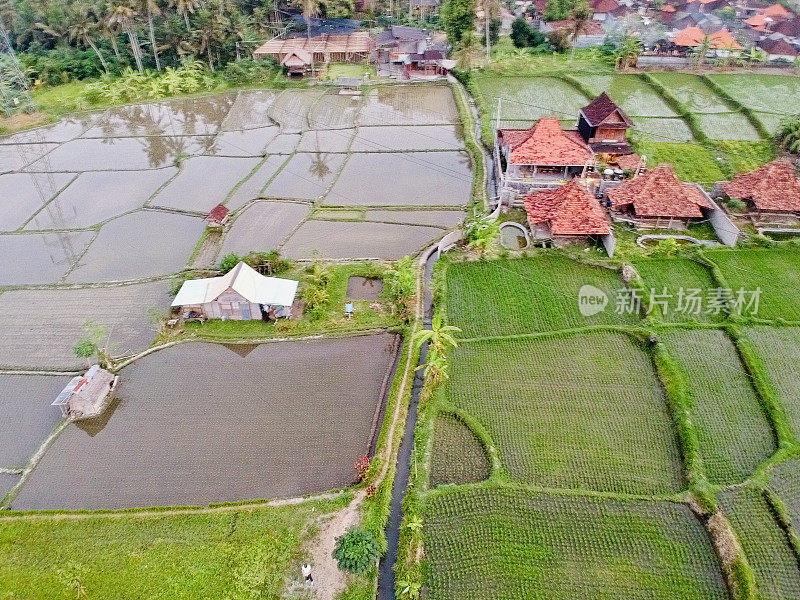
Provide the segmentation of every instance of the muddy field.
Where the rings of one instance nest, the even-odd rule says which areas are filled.
[[[255,91],[120,107],[64,119],[61,123],[0,139],[0,195],[14,200],[0,217],[0,231],[25,234],[15,238],[0,235],[1,254],[26,255],[24,265],[0,257],[0,285],[48,284],[63,279],[78,282],[119,280],[165,274],[182,269],[203,227],[164,211],[177,211],[202,216],[221,201],[235,212],[255,199],[300,200],[314,205],[407,208],[409,214],[393,222],[451,228],[451,219],[431,222],[414,211],[421,207],[462,207],[468,200],[472,174],[451,90],[445,86],[416,85],[379,88],[363,96],[339,95],[335,89]],[[285,242],[294,255],[301,246],[316,256],[336,258],[364,257],[364,245],[347,246],[352,227],[341,224],[309,225],[302,231],[324,229],[319,239],[305,235],[291,241],[272,233],[247,249],[270,250]],[[387,239],[392,250],[380,254],[387,257],[420,250],[418,231],[376,226],[371,233],[372,238],[396,235],[406,239]],[[249,211],[238,218],[238,229],[251,231],[261,225],[259,211]],[[45,238],[35,232],[59,230],[58,236]],[[148,214],[135,212],[147,206]],[[393,185],[385,185],[389,173]]]
[[[85,323],[90,320],[108,329],[110,350],[116,355],[123,355],[147,348],[155,338],[156,330],[149,324],[148,311],[155,308],[165,313],[171,301],[167,293],[169,284],[166,280],[148,283],[104,288],[84,289],[17,290],[0,293],[0,328],[4,333],[0,346],[0,369],[22,368],[68,370],[86,367],[85,361],[76,357],[72,349],[75,343],[85,335]]]
[[[4,417],[0,420],[0,467],[8,468],[25,466],[29,459],[61,420],[61,412],[58,407],[50,406],[56,397],[70,380],[69,376],[23,375],[0,375],[0,409]],[[0,488],[0,498],[5,494]]]
[[[354,463],[369,450],[382,391],[394,367],[397,340],[390,333],[333,340],[282,342],[242,347],[197,343],[182,344],[145,357],[122,371],[117,408],[100,422],[69,426],[49,449],[13,503],[13,508],[117,508],[139,506],[196,504],[306,494],[346,485],[354,481]]]

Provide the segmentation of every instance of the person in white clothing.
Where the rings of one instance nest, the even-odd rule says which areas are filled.
[[[307,583],[313,584],[312,569],[310,564],[304,563],[301,570],[304,578]]]

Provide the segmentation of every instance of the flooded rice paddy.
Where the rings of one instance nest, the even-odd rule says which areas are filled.
[[[77,370],[86,366],[86,362],[74,355],[73,346],[86,335],[85,325],[88,320],[107,329],[109,350],[116,356],[128,355],[149,347],[156,334],[156,329],[150,323],[148,312],[156,309],[165,314],[171,301],[168,280],[130,285],[79,289],[25,289],[5,291],[0,296],[0,328],[4,333],[0,345],[0,369],[26,369]]]
[[[139,506],[195,504],[306,494],[347,485],[354,480],[353,464],[369,450],[385,386],[395,365],[397,348],[394,335],[380,334],[342,339],[285,342],[239,347],[202,343],[185,343],[144,357],[123,370],[114,414],[98,427],[69,425],[58,437],[13,501],[12,508],[117,508]]]
[[[107,328],[109,351],[120,358],[148,348],[157,334],[147,313],[168,310],[170,279],[195,262],[209,265],[228,252],[280,250],[285,256],[301,259],[400,258],[429,246],[462,220],[473,176],[451,90],[444,85],[378,87],[361,95],[341,94],[334,88],[260,90],[121,107],[71,116],[53,125],[0,138],[0,328],[0,386],[7,418],[0,425],[0,465],[25,461],[59,420],[59,409],[48,406],[68,375],[13,375],[1,371],[77,371],[87,365],[72,352],[90,320]],[[79,508],[197,503],[307,493],[350,483],[353,462],[367,450],[379,394],[391,360],[391,335],[333,341],[290,342],[234,349],[208,344],[189,344],[155,353],[125,369],[119,405],[102,420],[80,427],[70,425],[46,454],[17,501],[17,507]],[[219,236],[203,238],[205,214],[218,203],[227,204],[232,216]],[[1,474],[0,498],[16,483],[17,475]],[[207,240],[199,256],[195,251],[201,239]]]
[[[3,415],[2,424],[0,428],[0,468],[17,468],[24,467],[43,441],[49,436],[61,419],[60,409],[50,406],[57,396],[70,379],[68,376],[28,375],[0,375],[0,409]],[[5,495],[0,489],[0,498]]]

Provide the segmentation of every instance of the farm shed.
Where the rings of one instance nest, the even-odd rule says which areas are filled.
[[[532,234],[536,239],[551,239],[558,245],[577,242],[586,242],[591,236],[603,236],[611,234],[611,229],[605,212],[596,198],[580,185],[577,180],[573,180],[555,190],[533,192],[525,198],[524,204]]]
[[[677,176],[671,166],[662,163],[652,170],[624,182],[618,187],[608,189],[607,194],[613,212],[624,220],[634,220],[637,225],[661,228],[683,228],[690,222],[708,218],[705,212],[718,209],[701,189],[690,183],[684,183]]]
[[[715,189],[730,198],[746,202],[753,216],[800,215],[800,180],[792,163],[787,159],[778,159],[754,170],[739,175],[731,181],[719,184]]]
[[[298,281],[263,276],[241,261],[226,276],[189,280],[183,283],[171,306],[180,308],[184,318],[198,318],[232,320],[261,320],[272,308],[278,311],[277,316],[288,316],[285,312],[293,304],[298,285]]]
[[[228,221],[230,210],[222,204],[217,204],[208,214],[205,220],[208,227],[214,228],[223,226]]]
[[[270,56],[276,59],[282,65],[285,59],[293,64],[299,60],[305,61],[310,54],[311,63],[321,65],[331,62],[342,62],[359,63],[369,60],[375,47],[375,43],[368,32],[358,30],[348,34],[326,34],[310,37],[303,36],[284,39],[273,39],[266,42],[254,51],[253,55],[256,59]]]
[[[95,417],[102,413],[106,406],[108,397],[116,385],[118,377],[94,364],[83,376],[77,376],[72,379],[57,397],[51,405],[60,407],[63,416],[77,420]]]

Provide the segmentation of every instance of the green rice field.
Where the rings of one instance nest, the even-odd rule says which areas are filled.
[[[465,338],[539,332],[594,325],[629,324],[639,321],[638,314],[617,314],[615,310],[615,297],[624,284],[616,270],[585,265],[553,253],[542,253],[526,259],[484,261],[450,264],[447,269],[446,280],[447,291],[446,310],[450,322],[462,329],[461,336]],[[604,311],[589,317],[583,316],[579,309],[579,291],[585,285],[591,285],[605,293],[609,302]]]
[[[450,379],[447,386],[448,397],[453,404],[478,420],[486,429],[500,453],[501,461],[515,480],[550,488],[569,488],[638,494],[669,494],[684,488],[678,450],[666,404],[649,358],[628,336],[614,332],[531,339],[500,339],[463,343],[453,352]]]
[[[705,291],[715,286],[708,268],[698,262],[685,258],[643,258],[632,261],[641,278],[646,293],[663,295],[665,291],[669,297],[665,299],[667,311],[663,310],[663,306],[658,307],[665,322],[709,322],[722,320],[723,316],[705,312],[701,304],[693,300],[694,290],[700,290],[699,297],[703,297]]]
[[[530,600],[573,600],[577,598],[624,598],[628,600],[723,600],[728,598],[714,552],[702,527],[686,506],[665,502],[621,502],[610,499],[551,495],[519,489],[484,486],[449,490],[432,495],[424,507],[425,527],[423,532],[431,573],[429,599],[434,600],[503,600],[524,598]]]
[[[490,474],[490,469],[488,459],[480,442],[466,424],[454,415],[446,413],[440,413],[434,420],[434,438],[430,471],[430,487],[446,483],[460,484],[475,482],[487,479]]]
[[[698,430],[700,452],[707,477],[714,483],[725,485],[740,483],[750,476],[761,462],[769,458],[776,449],[773,433],[746,372],[740,362],[734,346],[721,330],[671,330],[661,333],[661,337],[688,377],[693,406],[691,416]]]
[[[792,528],[795,534],[800,534],[800,459],[794,458],[774,466],[769,473],[769,489],[775,493],[787,512],[790,519]]]
[[[746,488],[737,488],[719,494],[719,500],[723,511],[730,521],[746,555],[747,559],[755,574],[755,581],[759,598],[766,600],[784,600],[800,597],[800,573],[797,560],[784,533],[773,519],[766,501],[759,491]]]
[[[798,373],[798,357],[800,357],[800,328],[794,327],[763,327],[749,327],[745,331],[746,337],[753,343],[763,363],[772,384],[776,388],[790,424],[796,436],[800,436],[800,377]]]
[[[732,251],[710,251],[706,254],[720,269],[728,285],[735,294],[740,290],[747,292],[761,291],[757,312],[745,311],[749,315],[764,319],[784,319],[788,321],[800,321],[800,249],[792,246],[767,249],[744,249]],[[751,299],[748,292],[747,300]]]

